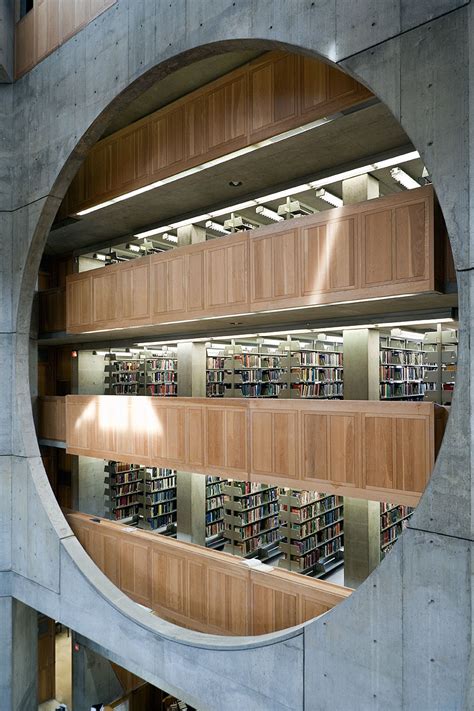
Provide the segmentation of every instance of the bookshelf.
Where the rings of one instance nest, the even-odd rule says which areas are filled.
[[[278,510],[279,511],[277,486],[269,486],[250,482],[229,480],[223,487],[224,499],[224,530],[223,535],[226,540],[225,551],[237,555],[248,558],[255,557],[266,559],[271,557],[278,552],[278,544],[280,539]]]
[[[205,539],[207,547],[216,548],[222,548],[224,544],[224,493],[223,486],[228,483],[226,479],[213,476],[206,476],[206,504]]]
[[[301,344],[297,342],[291,342],[288,356],[290,360],[289,368],[290,378],[290,397],[314,399],[343,399],[343,348],[342,343],[314,340],[307,344]]]
[[[142,505],[142,527],[170,535],[176,535],[177,505],[176,471],[171,469],[152,467],[145,467],[144,472],[144,491]]]
[[[319,340],[292,341],[288,335],[287,341],[283,340],[278,346],[271,347],[259,342],[249,345],[231,345],[220,351],[207,349],[207,397],[291,398],[320,399],[343,399],[343,352],[342,343],[327,342]]]
[[[142,362],[140,358],[106,358],[104,367],[105,373],[105,394],[118,395],[136,395],[140,394],[141,384],[140,386],[141,364]]]
[[[168,349],[151,355],[145,351],[135,357],[113,353],[106,356],[104,368],[105,372],[105,394],[120,395],[176,396],[178,392],[177,357],[176,350]]]
[[[425,351],[423,347],[422,339],[418,340],[388,335],[380,335],[380,400],[418,400],[423,399],[426,390],[424,375],[426,367],[424,359]]]
[[[415,509],[411,507],[403,505],[398,505],[386,502],[380,503],[380,545],[382,558],[389,552],[402,533]]]
[[[168,350],[152,357],[146,357],[142,359],[141,378],[142,393],[149,396],[158,396],[177,397],[178,391],[177,356],[176,351]]]
[[[110,519],[127,523],[138,523],[143,497],[143,484],[144,480],[143,469],[138,465],[112,461],[108,461],[104,467],[105,475],[105,493],[106,510]]]
[[[456,380],[458,337],[457,331],[452,329],[442,330],[438,328],[437,332],[425,333],[424,344],[426,349],[424,357],[425,368],[424,372],[425,392],[424,399],[442,405],[450,405]]]
[[[232,368],[233,354],[229,352],[227,348],[223,350],[208,347],[206,357],[206,397],[225,397],[227,389],[230,389],[232,383],[228,381],[228,377],[232,372]]]
[[[279,562],[280,566],[288,570],[321,578],[344,564],[343,547],[343,497],[322,493],[281,488],[279,496],[279,514],[282,539],[280,547],[284,555]]]

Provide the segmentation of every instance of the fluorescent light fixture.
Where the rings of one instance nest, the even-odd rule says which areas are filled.
[[[317,197],[334,206],[335,207],[342,207],[343,203],[342,199],[322,188],[316,190],[316,197]]]
[[[307,191],[311,189],[311,184],[303,184],[292,188],[289,188],[264,196],[260,198],[256,198],[255,201],[258,204],[262,204],[273,201],[293,195],[299,193]]]
[[[424,334],[416,332],[404,330],[399,328],[392,328],[391,332],[391,336],[397,338],[404,338],[414,340],[423,340]]]
[[[208,220],[205,224],[206,228],[222,234],[230,234],[230,231],[226,229],[223,225],[212,220]]]
[[[249,200],[244,202],[236,204],[210,212],[208,217],[217,217],[228,214],[233,212],[237,212],[254,206],[258,203],[254,200]]]
[[[162,238],[167,241],[170,242],[177,244],[178,242],[178,237],[174,235],[172,235],[168,233],[163,233]]]
[[[205,221],[212,216],[209,214],[202,214],[204,215],[199,215],[189,219],[182,220],[177,222],[171,223],[171,228],[175,229],[181,227],[191,225],[195,223]]]
[[[270,336],[277,336],[281,335],[282,336],[300,334],[304,334],[311,333],[311,329],[297,329],[293,330],[288,330],[273,332],[275,331],[264,333],[260,333],[257,335],[261,337]]]
[[[103,351],[99,350],[95,351],[95,349],[92,353],[94,354],[92,355],[105,356],[103,357],[112,355],[111,354],[109,351]]]
[[[266,207],[259,205],[256,209],[256,213],[273,221],[276,222],[282,221],[284,218],[274,211]]]
[[[140,246],[133,244],[127,244],[126,246],[126,250],[133,251],[131,252],[139,253],[142,251],[140,247]]]
[[[135,234],[134,237],[141,239],[165,233],[173,228],[169,225],[164,226],[152,229],[139,233]]]
[[[96,253],[93,255],[93,259],[100,261],[105,262],[107,258],[105,254],[100,253]]]
[[[324,333],[320,332],[316,333],[316,340],[318,340],[336,343],[343,343],[343,338],[342,336],[338,336],[332,335],[328,336]]]
[[[390,173],[393,179],[395,180],[407,189],[415,189],[420,187],[420,184],[410,176],[404,171],[398,167],[395,167],[391,169]]]

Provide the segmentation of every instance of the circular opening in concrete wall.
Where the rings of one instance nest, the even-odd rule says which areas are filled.
[[[68,522],[91,557],[131,597],[164,618],[193,629],[227,635],[268,633],[303,622],[343,601],[391,551],[413,515],[430,476],[444,432],[456,378],[458,333],[456,280],[448,236],[427,166],[390,110],[364,86],[339,69],[311,56],[243,44],[224,53],[204,52],[153,75],[118,98],[92,127],[97,142],[86,151],[91,132],[67,167],[71,178],[80,156],[84,157],[59,207],[48,235],[38,277],[38,436],[45,469]],[[308,601],[277,615],[278,593]]]

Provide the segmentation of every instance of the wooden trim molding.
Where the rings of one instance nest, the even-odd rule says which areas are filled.
[[[435,240],[434,195],[431,185],[421,188],[272,225],[250,232],[241,233],[102,268],[67,276],[67,333],[159,324],[232,314],[257,313],[264,311],[431,292],[443,288],[435,276],[435,254],[444,249],[440,239]]]
[[[265,566],[260,569],[252,569],[243,560],[229,554],[218,552],[98,518],[74,512],[66,514],[68,521],[77,538],[91,558],[116,586],[135,601],[151,609],[162,618],[187,628],[202,632],[224,635],[257,635],[273,632],[297,625],[322,614],[350,596],[352,589]]]
[[[316,490],[372,500],[393,501],[413,506],[417,504],[433,469],[438,438],[442,437],[445,411],[432,403],[298,400],[274,401],[239,398],[217,401],[204,398],[156,398],[148,397],[67,395],[66,400],[66,449],[71,454],[122,461],[131,461],[147,466],[157,466],[303,489]]]
[[[91,150],[70,187],[59,213],[61,218],[217,158],[294,128],[354,106],[373,96],[366,88],[340,70],[318,60],[278,51],[269,53],[203,86],[153,113],[98,142]]]
[[[22,18],[17,23],[15,29],[15,78],[17,79],[30,70],[62,44],[78,32],[108,8],[115,4],[116,0],[35,0],[32,9]]]

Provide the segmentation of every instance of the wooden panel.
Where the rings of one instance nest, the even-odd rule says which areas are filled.
[[[224,149],[228,151],[233,150],[247,143],[248,109],[248,100],[247,77],[246,73],[241,72],[234,78],[210,91],[207,96],[208,149],[211,153],[213,149]]]
[[[58,288],[50,289],[44,291],[40,291],[38,295],[39,305],[39,329],[40,333],[66,331],[66,290],[63,286]]]
[[[415,279],[425,276],[427,252],[426,236],[427,222],[426,207],[424,202],[419,202],[411,205],[395,208],[395,246],[396,250],[395,267],[395,278],[401,280]]]
[[[248,239],[246,235],[222,239],[208,246],[204,251],[205,261],[205,284],[206,290],[205,305],[206,311],[219,313],[223,310],[229,310],[233,313],[241,308],[248,311]]]
[[[150,549],[147,543],[129,539],[122,539],[120,547],[120,588],[134,599],[144,605],[147,605],[151,595],[151,580],[148,572],[150,565]]]
[[[206,466],[217,468],[223,468],[229,471],[243,473],[247,471],[247,416],[246,409],[242,407],[227,407],[223,408],[211,405],[207,407],[207,420],[206,424],[207,442],[205,457]]]
[[[331,290],[336,291],[356,287],[356,230],[354,217],[346,219],[333,219],[324,224],[302,230],[301,242],[303,271],[303,294],[315,294]]]
[[[118,291],[115,297],[119,299],[118,317],[123,320],[131,320],[135,322],[142,319],[149,319],[150,315],[149,272],[149,260],[143,259],[137,264],[126,265],[117,272],[118,277],[117,284]]]
[[[301,473],[303,479],[324,481],[329,479],[328,444],[329,442],[328,435],[329,417],[324,414],[315,414],[308,412],[303,412],[301,417],[302,435],[302,468]]]
[[[194,161],[199,158],[206,155],[208,151],[208,140],[209,122],[207,114],[207,107],[205,98],[200,96],[185,104],[185,158]]]
[[[307,57],[301,57],[301,110],[303,115],[308,112],[312,112],[326,102],[328,91],[328,69],[327,65],[321,62],[316,62],[312,59]]]
[[[363,216],[362,238],[363,242],[362,249],[362,284],[368,286],[390,282],[393,278],[393,247],[392,210],[388,208],[384,210],[374,211]]]
[[[251,448],[251,470],[257,474],[261,473],[266,475],[283,476],[287,478],[298,478],[299,471],[298,424],[298,411],[284,411],[284,405],[282,404],[267,407],[265,412],[251,412],[250,426]]]
[[[410,419],[396,418],[395,425],[395,458],[396,463],[395,470],[396,490],[408,490],[422,493],[427,483],[433,462],[430,456],[430,448],[426,446],[427,434],[426,419],[414,417]],[[434,437],[434,430],[430,435]]]
[[[204,632],[227,635],[245,635],[266,633],[292,626],[333,607],[351,594],[350,589],[276,569],[265,572],[253,571],[239,558],[137,529],[132,529],[110,521],[71,512],[67,517],[75,534],[95,563],[106,573],[105,566],[110,564],[106,550],[115,557],[116,568],[120,571],[119,587],[133,599],[157,612],[163,618],[189,628]],[[106,539],[113,542],[113,552],[103,544]]]
[[[273,106],[274,89],[273,82],[273,64],[269,62],[250,70],[249,76],[250,96],[250,127],[251,135],[256,133],[272,125],[274,119]]]
[[[72,332],[80,330],[82,326],[84,330],[93,324],[92,307],[92,278],[90,274],[86,274],[79,279],[72,277],[67,277],[66,296],[66,308],[67,330]]]
[[[285,301],[292,305],[294,299],[299,296],[300,283],[299,278],[298,239],[297,228],[289,230],[279,231],[275,235],[250,237],[251,291],[251,302],[258,303],[258,302]]]
[[[150,268],[151,306],[151,316],[171,314],[176,315],[186,313],[186,265],[185,256],[177,250],[177,254],[171,254],[161,258],[151,257]]]
[[[187,255],[186,261],[187,279],[187,312],[204,311],[205,307],[205,294],[206,290],[205,275],[205,253],[201,250]]]
[[[60,396],[44,396],[38,398],[38,435],[40,438],[58,441],[66,441],[66,415],[65,398]]]
[[[328,449],[330,478],[333,483],[338,483],[357,487],[359,484],[358,441],[357,443],[358,429],[357,415],[345,414],[339,415],[331,415],[330,418]]]
[[[117,299],[118,289],[118,277],[117,272],[106,269],[99,269],[92,272],[92,289],[93,319],[95,323],[113,322],[118,316],[118,303]]]
[[[367,486],[379,487],[389,489],[395,489],[395,444],[396,436],[394,419],[390,417],[372,416],[365,416],[365,439],[364,443],[365,447],[366,467],[366,482]]]
[[[177,108],[165,111],[157,116],[151,123],[152,167],[153,173],[158,173],[165,168],[170,168],[173,170],[180,170],[184,161],[186,152],[185,125],[185,113],[184,106],[178,106]]]

